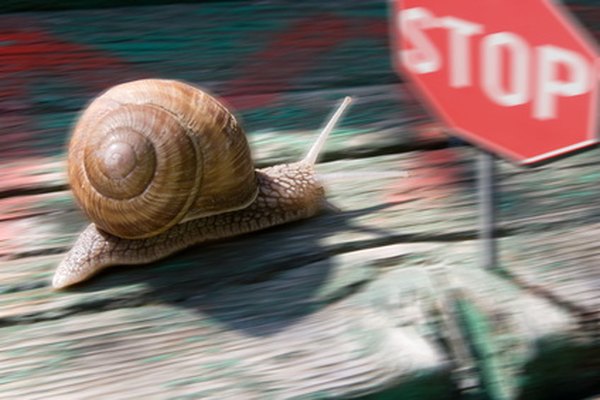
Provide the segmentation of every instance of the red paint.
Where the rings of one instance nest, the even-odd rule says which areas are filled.
[[[16,197],[11,197],[4,199],[0,199],[0,223],[7,221],[34,216],[40,213],[35,211],[36,205],[36,201],[35,196],[20,196]]]
[[[5,165],[0,170],[0,194],[21,189],[25,189],[38,188],[43,186],[47,186],[49,182],[56,184],[60,182],[66,182],[66,169],[64,161],[57,161],[53,158],[35,157],[29,157],[25,160],[21,160],[13,164]],[[2,211],[0,206],[0,215]]]
[[[131,65],[104,52],[78,44],[66,42],[44,31],[26,27],[36,25],[30,21],[21,21],[23,27],[0,30],[0,112],[0,125],[3,129],[0,133],[0,160],[13,159],[32,155],[36,150],[30,145],[40,133],[35,127],[36,120],[29,115],[33,107],[28,90],[47,76],[53,79],[62,79],[69,84],[74,83],[74,87],[81,87],[84,92],[97,93],[119,82],[142,77],[140,73],[133,73]],[[37,76],[41,80],[31,80],[29,76]]]
[[[36,242],[32,236],[35,230],[35,221],[27,218],[35,215],[36,201],[35,196],[20,196],[0,200],[0,260],[9,259],[16,253],[21,252]]]
[[[95,72],[101,70],[105,76],[114,80],[114,76],[107,74],[107,70],[117,70],[121,71],[129,69],[126,63],[105,53],[79,44],[69,43],[40,30],[30,31],[25,30],[11,31],[0,31],[0,42],[4,42],[0,49],[0,56],[2,56],[2,63],[0,67],[0,74],[4,75],[10,73],[25,72],[33,70],[53,70],[59,73],[69,73],[73,71],[88,71]],[[91,82],[87,76],[73,76],[73,78],[87,85],[97,85],[97,83]]]
[[[402,203],[422,199],[429,201],[433,201],[452,196],[456,193],[460,186],[461,181],[465,175],[465,172],[457,163],[459,159],[455,148],[442,149],[444,150],[418,152],[410,164],[401,166],[408,170],[409,176],[406,178],[401,178],[389,189],[391,193],[386,196],[385,201],[391,203]]]
[[[294,87],[294,80],[307,74],[313,68],[319,65],[322,56],[331,51],[334,47],[351,39],[364,38],[372,38],[387,40],[388,28],[385,21],[360,18],[343,18],[330,14],[322,14],[299,20],[284,31],[276,34],[264,50],[256,52],[247,58],[240,61],[241,71],[237,74],[241,77],[228,82],[224,90],[226,101],[238,110],[253,109],[267,106],[275,102],[281,93],[288,91]]]
[[[29,78],[46,76],[64,81],[82,89],[82,95],[93,95],[120,82],[141,78],[150,75],[135,66],[107,53],[85,45],[68,42],[41,29],[35,20],[21,19],[20,21],[5,20],[0,33],[0,110],[4,113],[0,118],[0,125],[4,128],[0,135],[0,160],[31,155],[36,151],[30,143],[35,141],[35,136],[40,134],[35,125],[36,120],[28,115],[33,107],[27,90],[37,83]],[[274,32],[272,38],[265,47],[240,61],[239,77],[227,83],[221,92],[228,103],[239,110],[249,110],[271,105],[278,100],[280,94],[301,86],[297,79],[307,75],[322,62],[322,58],[336,46],[348,40],[366,38],[387,41],[388,29],[386,20],[367,18],[346,18],[330,14],[321,14],[298,20],[281,32]]]
[[[48,200],[55,196],[60,199],[61,193],[51,194],[29,195],[0,198],[0,261],[4,258],[10,259],[15,253],[24,252],[36,245],[35,235],[39,234],[49,227],[40,226],[37,220],[30,218],[38,215],[45,214],[51,211],[48,205],[42,199]],[[3,166],[0,170],[0,194],[21,189],[39,188],[52,183],[66,182],[64,162],[58,162],[50,158],[28,158],[9,166]]]
[[[22,113],[4,111],[4,115],[0,115],[0,162],[9,158],[18,158],[31,155],[31,150],[24,144],[31,140],[33,130],[28,126],[31,122],[30,117]],[[0,99],[0,108],[3,102]]]
[[[421,199],[436,200],[454,195],[459,188],[466,175],[466,171],[461,167],[459,150],[454,147],[440,150],[416,152],[414,158],[410,159],[408,163],[399,165],[398,169],[406,172],[409,176],[396,180],[386,191],[385,202],[392,203],[403,203]],[[427,124],[416,128],[417,141],[428,142],[432,140],[438,140],[447,137],[439,124]]]

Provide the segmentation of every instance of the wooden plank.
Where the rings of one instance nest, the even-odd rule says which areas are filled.
[[[60,0],[49,2],[42,0],[5,0],[0,6],[0,13],[17,12],[45,11],[54,10],[77,10],[81,9],[88,10],[90,9],[141,6],[147,6],[167,4],[172,3],[166,0],[102,0],[96,0],[83,2],[75,0]],[[567,6],[572,7],[584,6],[593,7],[597,5],[595,0],[565,0],[564,2]],[[215,2],[228,3],[234,3],[238,0],[204,0],[202,3]],[[199,0],[179,0],[178,3],[199,3]],[[386,4],[381,0],[378,5],[383,8]],[[236,3],[230,6],[235,7]],[[316,7],[320,4],[315,3]]]
[[[463,148],[450,148],[442,150],[329,162],[318,166],[318,170],[326,175],[352,172],[349,177],[329,181],[330,199],[344,211],[341,215],[326,215],[316,223],[308,222],[298,227],[298,238],[308,235],[327,236],[331,248],[350,248],[356,244],[360,246],[394,240],[455,240],[475,237],[475,197],[471,173],[473,152]],[[512,235],[521,232],[531,237],[552,227],[589,226],[589,217],[594,211],[594,200],[598,195],[600,175],[597,166],[589,162],[596,157],[597,149],[528,173],[517,173],[513,166],[503,163],[500,172],[501,188],[499,228],[502,235]],[[5,247],[1,255],[6,259],[17,259],[31,255],[64,251],[86,223],[75,206],[69,193],[62,191],[54,193],[8,198],[0,201],[0,231],[4,232]],[[373,174],[379,171],[407,171],[408,177],[394,177],[373,179]]]
[[[124,7],[135,7],[168,4],[173,3],[166,0],[110,0],[96,0],[83,2],[76,0],[59,0],[50,2],[42,0],[4,0],[0,6],[0,12],[4,13],[42,11],[61,10],[90,9]],[[178,0],[178,3],[193,3],[198,2],[198,0]],[[215,1],[236,1],[234,0],[212,0]]]
[[[405,85],[396,84],[280,94],[272,107],[252,111],[253,116],[241,113],[242,122],[253,145],[253,152],[259,166],[269,165],[277,162],[294,160],[301,156],[339,100],[345,96],[354,96],[355,103],[330,140],[323,159],[364,156],[410,150],[420,148],[432,148],[444,146],[448,138],[441,134],[441,125],[425,122],[426,116],[423,110],[406,91]],[[66,150],[66,142],[77,112],[55,113],[33,115],[36,120],[46,122],[16,143],[5,131],[0,131],[0,140],[4,150],[4,157],[0,157],[0,195],[9,189],[16,175],[35,175],[41,179],[35,169],[36,165],[52,163],[55,156],[58,162]],[[19,129],[16,125],[0,129]],[[82,109],[86,103],[82,101],[79,105]],[[17,159],[10,155],[18,155]]]
[[[530,390],[534,399],[541,392],[556,390],[554,375],[544,375],[545,366],[538,358],[546,359],[569,349],[569,354],[592,364],[598,347],[589,347],[589,342],[577,342],[572,329],[575,319],[563,307],[473,265],[474,242],[448,244],[416,243],[398,244],[341,254],[250,281],[244,281],[247,271],[237,271],[242,279],[222,279],[228,265],[202,263],[204,269],[212,269],[213,281],[206,278],[195,281],[195,285],[165,285],[164,279],[114,287],[114,283],[92,284],[84,291],[54,294],[47,312],[11,321],[18,324],[4,329],[0,354],[10,354],[4,393],[35,398],[39,394],[55,397],[74,391],[86,394],[105,393],[118,388],[123,395],[145,393],[148,362],[155,363],[164,385],[153,386],[153,390],[167,390],[178,395],[179,384],[192,391],[214,386],[216,392],[201,392],[208,397],[217,396],[224,385],[239,385],[239,380],[219,382],[234,373],[236,377],[270,376],[266,388],[281,385],[285,388],[275,397],[286,397],[286,390],[308,387],[333,396],[344,396],[361,391],[361,383],[352,380],[354,371],[371,380],[371,373],[378,375],[377,383],[386,386],[391,381],[404,381],[396,389],[398,394],[403,393],[403,384],[429,385],[448,381],[435,374],[422,381],[401,365],[414,365],[416,355],[405,349],[418,347],[419,357],[436,349],[434,338],[439,334],[430,324],[435,320],[434,293],[441,288],[432,286],[429,270],[440,258],[464,295],[462,313],[486,319],[488,325],[486,338],[499,361],[497,366],[489,367],[503,374],[502,388],[512,394]],[[361,342],[368,361],[349,360],[342,354],[314,353],[315,343],[346,348],[351,345],[340,329]],[[389,352],[383,320],[401,332],[400,337],[415,331],[430,339],[428,351],[413,340],[399,342],[398,353]],[[579,362],[568,358],[565,364],[558,362],[556,366],[564,381],[581,379],[582,370],[574,367]],[[347,385],[337,380],[323,382],[322,356],[335,363],[335,376],[348,378]],[[303,382],[292,382],[265,369],[265,363],[280,371],[301,377]],[[42,289],[21,293],[17,308],[28,295],[33,300],[46,295]],[[390,361],[397,373],[409,375],[391,377],[368,369],[389,368]],[[226,373],[215,375],[202,369],[217,362]],[[288,359],[290,346],[294,349],[293,361],[282,366],[281,358]],[[450,387],[442,385],[428,388],[440,395]],[[37,380],[39,392],[32,388],[22,376]],[[583,380],[583,385],[568,390],[588,390],[591,381]],[[64,347],[71,350],[67,362],[56,358],[64,355]],[[245,388],[239,395],[261,397]],[[246,363],[242,361],[257,357],[260,350],[260,362]],[[215,356],[215,352],[229,354],[227,361]],[[40,344],[38,337],[40,331],[49,332]],[[239,331],[246,332],[242,338],[229,336]],[[365,340],[371,335],[382,347]],[[170,329],[156,329],[166,320]],[[267,342],[246,342],[248,336]],[[319,369],[318,375],[306,372],[313,367]],[[198,381],[193,374],[201,373],[206,378]],[[336,329],[335,324],[341,316],[346,316]],[[243,360],[235,359],[241,347]],[[363,367],[353,371],[354,361]],[[593,369],[583,376],[591,379]],[[187,371],[183,377],[175,369]],[[131,386],[122,389],[123,380]],[[159,382],[152,372],[153,383]],[[389,360],[396,353],[398,360]],[[376,330],[364,331],[365,326]],[[527,385],[520,383],[525,376]]]
[[[550,254],[539,256],[536,247],[541,243],[551,242],[551,238],[560,232],[548,232],[529,236],[520,234],[501,239],[501,265],[511,273],[528,276],[531,280],[514,279],[512,275],[493,274],[477,266],[477,246],[451,245],[444,262],[451,271],[451,280],[459,294],[456,299],[465,331],[476,354],[477,364],[490,397],[496,399],[530,398],[534,399],[563,398],[581,398],[599,390],[600,370],[597,366],[600,355],[600,344],[597,339],[599,329],[588,324],[587,315],[577,312],[574,308],[588,305],[598,311],[597,303],[590,303],[588,288],[600,282],[596,273],[587,268],[579,269],[574,277],[575,268]],[[538,263],[547,265],[555,262],[561,265],[554,274],[539,273]],[[572,231],[560,231],[564,243],[572,243],[578,239],[571,237]],[[570,293],[561,299],[561,290],[570,289]],[[591,257],[595,253],[581,252],[581,256]]]
[[[2,394],[9,397],[56,398],[74,393],[80,396],[105,396],[116,391],[124,398],[148,395],[159,397],[191,395],[212,398],[300,398],[305,395],[326,398],[351,397],[392,387],[397,396],[412,390],[414,394],[450,399],[452,390],[447,374],[448,365],[426,325],[427,302],[432,293],[425,273],[417,268],[384,271],[379,269],[399,258],[415,256],[430,249],[432,245],[400,245],[385,249],[375,249],[344,254],[277,273],[269,279],[228,284],[220,279],[188,291],[180,287],[172,295],[164,284],[151,289],[148,283],[137,282],[137,294],[121,292],[135,302],[101,306],[96,302],[106,297],[106,290],[77,294],[88,297],[88,310],[72,308],[73,315],[16,325],[0,329],[3,339],[0,348]],[[54,293],[55,311],[72,302],[74,293]],[[223,265],[207,266],[214,273],[223,273]],[[45,295],[46,290],[32,290],[28,296]],[[410,299],[421,299],[418,307]],[[39,333],[48,332],[40,342]]]
[[[541,235],[537,233],[522,234],[515,238],[506,238],[502,247],[507,249],[503,259],[509,259],[504,270],[520,285],[549,298],[570,311],[573,315],[578,317],[582,330],[586,329],[591,333],[598,328],[600,317],[600,271],[597,267],[599,254],[598,244],[595,237],[600,225],[592,220],[583,226],[574,226],[568,229],[556,229]]]
[[[0,160],[25,156],[48,156],[62,150],[68,130],[82,106],[100,92],[120,82],[147,77],[159,77],[186,80],[204,87],[224,98],[241,113],[250,131],[266,129],[306,130],[320,108],[289,104],[284,93],[311,90],[395,84],[399,81],[390,63],[386,2],[367,2],[354,0],[343,2],[292,2],[280,0],[275,2],[246,4],[223,2],[136,8],[129,12],[117,9],[0,15],[3,66],[0,70]],[[573,9],[596,38],[600,37],[597,14],[599,7],[577,2]],[[365,107],[359,111],[351,126],[358,127],[386,119],[386,111]],[[385,108],[401,112],[403,105],[393,101]],[[269,116],[276,116],[282,125],[272,127]],[[328,32],[315,38],[313,32]],[[170,25],[164,21],[178,21]]]
[[[472,184],[472,152],[464,147],[427,152],[414,152],[396,156],[386,156],[326,163],[318,167],[321,172],[333,174],[351,171],[363,176],[353,176],[354,182],[342,179],[337,185],[333,179],[332,200],[349,210],[361,209],[372,203],[374,190],[380,201],[389,205],[396,218],[392,221],[384,217],[388,211],[372,212],[372,219],[363,219],[369,228],[393,229],[387,234],[422,235],[426,238],[435,238],[441,225],[447,227],[446,236],[454,234],[473,235],[474,189],[467,185]],[[598,182],[600,175],[592,162],[596,156],[597,149],[562,161],[551,166],[544,167],[524,173],[509,164],[503,163],[500,173],[500,228],[508,232],[518,231],[535,232],[551,227],[585,224],[594,210],[594,200],[598,195]],[[66,234],[72,241],[72,235],[84,224],[67,192],[45,194],[0,200],[0,207],[6,226],[23,226],[24,237],[32,237],[38,226],[53,227],[47,233],[56,240]],[[405,171],[409,174],[408,178],[399,178],[369,183],[369,173],[379,171]],[[20,220],[20,216],[37,218],[37,223],[29,223],[30,230]],[[272,153],[265,147],[264,160],[270,160],[270,154],[277,154],[277,146],[273,147]],[[64,175],[49,175],[58,179],[58,187],[65,185]],[[37,191],[37,182],[19,189]],[[76,229],[70,229],[59,222],[62,218],[71,226],[76,225]],[[26,181],[15,174],[10,181],[19,182]],[[33,173],[28,169],[24,169],[26,177]],[[56,167],[52,164],[49,171],[55,171]],[[8,185],[5,190],[17,190]],[[281,141],[285,143],[285,136],[280,136]]]
[[[331,201],[342,209],[343,213],[326,215],[318,223],[307,221],[292,233],[299,240],[304,237],[324,238],[334,251],[336,247],[350,249],[356,243],[380,243],[398,238],[421,234],[425,236],[435,227],[436,210],[429,205],[414,206],[407,202],[389,200],[404,183],[405,178],[397,176],[385,177],[374,175],[382,171],[391,171],[395,168],[402,169],[412,158],[404,156],[381,156],[377,162],[372,158],[341,161],[321,164],[317,167],[323,174],[350,173],[350,178],[330,179],[329,184]],[[18,259],[33,254],[42,254],[46,252],[64,251],[87,222],[76,208],[69,192],[60,192],[0,200],[0,208],[4,221],[0,223],[0,231],[8,232],[5,237],[7,242],[3,256],[7,259]],[[457,231],[471,225],[469,214],[454,213]],[[273,239],[280,233],[272,232]],[[9,282],[10,278],[4,277],[3,282]],[[467,220],[459,224],[461,218]]]
[[[473,150],[450,144],[397,79],[389,62],[385,2],[308,2],[215,3],[93,11],[68,11],[1,16],[0,121],[0,336],[0,398],[114,397],[305,398],[456,398],[460,394],[497,399],[583,398],[600,392],[599,300],[594,235],[598,227],[596,206],[600,176],[597,149],[541,167],[524,170],[503,162],[499,164],[499,226],[502,270],[495,274],[479,269],[476,262]],[[64,142],[78,110],[97,93],[118,82],[148,76],[179,78],[203,85],[226,99],[240,113],[248,129],[258,166],[299,159],[336,100],[345,95],[357,96],[358,102],[330,142],[319,172],[352,175],[328,180],[330,198],[343,212],[326,214],[303,222],[189,250],[161,262],[134,268],[117,267],[68,292],[51,292],[47,284],[56,265],[86,223],[68,192],[64,174]],[[573,8],[595,36],[600,38],[595,3],[580,2]],[[409,171],[407,178],[373,174],[391,171]],[[316,39],[313,32],[328,32]]]
[[[544,374],[544,360],[567,353],[574,355],[555,367],[575,382],[581,371],[568,361],[584,355],[590,363],[598,347],[590,340],[598,330],[572,331],[572,325],[584,323],[589,310],[597,311],[597,294],[592,290],[599,280],[593,270],[594,243],[581,237],[594,226],[586,216],[586,204],[566,202],[564,194],[578,198],[594,197],[598,176],[594,150],[526,174],[516,172],[514,167],[504,163],[500,169],[503,190],[511,187],[524,198],[545,198],[562,195],[562,202],[546,202],[533,221],[526,218],[531,208],[510,209],[507,236],[501,240],[502,264],[509,279],[482,271],[475,266],[475,242],[460,243],[466,233],[474,238],[474,193],[463,193],[469,176],[451,171],[466,164],[473,153],[467,149],[454,148],[427,153],[427,163],[415,168],[423,152],[330,162],[319,167],[325,172],[355,171],[361,173],[413,166],[409,179],[375,179],[368,175],[331,184],[331,200],[345,211],[340,214],[329,214],[304,222],[233,240],[193,249],[154,265],[108,271],[77,290],[65,293],[51,293],[46,286],[53,269],[62,255],[27,257],[2,263],[0,319],[9,332],[19,326],[15,338],[40,325],[71,326],[80,316],[90,313],[102,321],[107,311],[132,309],[144,315],[157,300],[171,308],[200,307],[204,313],[196,323],[215,320],[209,310],[217,309],[230,324],[253,327],[257,313],[275,325],[282,313],[327,312],[333,303],[349,301],[343,315],[368,298],[374,314],[388,313],[384,320],[418,314],[417,318],[401,325],[432,334],[427,345],[440,361],[449,359],[445,349],[435,349],[436,335],[443,335],[426,327],[435,320],[436,290],[448,290],[432,286],[430,274],[420,268],[444,263],[463,293],[454,318],[467,319],[463,341],[485,340],[475,357],[487,389],[501,398],[512,398],[523,391],[533,396],[552,387],[554,375]],[[34,243],[46,243],[38,252],[45,255],[58,240],[66,247],[85,223],[70,204],[70,212],[57,215],[46,214],[25,216],[22,210],[6,223],[20,221],[31,230],[24,237],[31,238],[36,229],[46,229]],[[447,391],[451,368],[435,364],[445,372],[426,376],[439,384],[431,390]],[[66,390],[95,390],[76,380],[64,387],[44,387],[44,393],[64,394]],[[48,212],[69,204],[64,192],[55,192],[59,199],[45,207]],[[131,380],[135,391],[145,365],[134,364]],[[388,374],[381,385],[358,390],[382,390],[401,376]],[[406,378],[397,390],[426,385],[424,381]],[[23,390],[24,381],[17,379],[8,393],[36,395]],[[568,182],[567,177],[584,177],[561,190],[548,181]],[[563,204],[577,211],[564,216],[556,211]],[[107,374],[105,391],[116,385],[115,377]],[[421,299],[416,311],[404,308],[413,303],[415,296]],[[546,274],[547,260],[556,264],[551,275]],[[317,320],[330,321],[341,317],[325,314]],[[354,382],[343,387],[346,394],[356,389]],[[190,391],[206,384],[192,380]],[[253,294],[260,297],[253,303],[243,302]],[[272,298],[287,296],[271,303],[257,293]],[[125,358],[131,348],[127,346],[118,350]],[[548,226],[564,226],[563,230],[546,231]],[[44,201],[36,199],[30,203],[43,208]],[[398,300],[404,305],[398,314],[394,305]],[[50,222],[65,224],[49,231]],[[151,351],[145,357],[164,357]],[[589,385],[581,383],[578,388],[589,391]],[[313,278],[310,284],[304,281],[306,273]],[[85,363],[86,353],[75,358]],[[176,370],[165,367],[167,377]],[[289,297],[300,302],[296,309]],[[388,368],[376,363],[369,368]],[[115,335],[126,335],[130,327]],[[574,234],[571,226],[581,227]],[[581,270],[582,262],[591,266]]]
[[[25,318],[17,327],[9,328],[4,350],[36,338],[39,331],[51,332],[56,338],[17,353],[25,361],[44,348],[71,347],[76,369],[86,371],[104,384],[100,387],[86,387],[87,381],[76,375],[59,385],[47,386],[56,383],[38,363],[34,371],[11,358],[12,364],[34,373],[45,395],[57,396],[71,389],[81,393],[109,390],[124,379],[132,384],[131,390],[139,390],[138,383],[147,365],[139,360],[169,360],[158,366],[162,376],[171,376],[173,364],[192,372],[195,365],[187,354],[211,354],[210,338],[221,337],[232,330],[230,324],[237,330],[277,331],[286,314],[294,321],[281,339],[287,344],[292,333],[300,337],[309,334],[299,326],[319,327],[326,321],[334,321],[342,315],[351,315],[352,325],[346,320],[340,324],[347,328],[363,323],[371,327],[374,321],[357,313],[357,304],[367,303],[376,309],[375,314],[384,312],[386,321],[394,326],[414,326],[420,332],[434,334],[427,325],[433,316],[423,310],[432,311],[432,293],[434,289],[423,265],[434,265],[435,259],[444,258],[469,301],[474,301],[491,323],[491,341],[501,349],[501,370],[513,381],[519,379],[522,365],[527,365],[532,378],[543,378],[544,364],[534,367],[540,351],[545,358],[565,350],[562,340],[589,362],[595,348],[573,342],[573,316],[566,310],[535,293],[523,292],[519,286],[473,266],[474,243],[448,245],[445,253],[439,244],[416,243],[395,245],[347,253],[279,273],[264,280],[246,282],[220,278],[224,272],[221,264],[212,266],[215,282],[202,278],[203,287],[164,286],[164,281],[154,287],[149,280],[113,290],[110,285],[94,286],[80,293],[55,293],[53,312],[32,318],[29,324]],[[95,360],[98,346],[105,348],[109,338],[113,344],[109,359],[131,372],[114,376]],[[186,318],[194,311],[208,321],[180,322],[177,317],[182,311],[165,310],[152,305],[158,301],[174,308],[181,307]],[[199,347],[183,345],[164,347],[164,343],[176,343],[202,328]],[[539,393],[539,385],[552,387],[551,375],[524,388]],[[178,326],[175,333],[151,330],[161,323],[156,320],[169,320],[169,326]],[[35,391],[12,392],[25,384],[16,378],[6,393],[36,395]],[[227,325],[226,331],[214,332],[208,328],[217,320]],[[183,385],[204,388],[206,382],[188,378]],[[263,354],[257,368],[272,357],[278,360],[281,356],[279,351],[271,356]],[[581,370],[567,371],[559,362],[558,369],[576,379]],[[226,344],[236,347],[237,340],[220,339],[220,352]],[[221,366],[230,372],[247,366],[236,361],[232,367]],[[269,346],[261,345],[254,350],[274,347],[275,336],[269,335]],[[330,305],[349,302],[344,311]],[[108,296],[117,296],[112,304],[101,301]],[[518,390],[519,385],[503,383],[510,390]],[[32,298],[42,293],[39,289],[28,292]],[[69,301],[74,295],[79,297],[79,306]],[[307,366],[299,356],[293,364]],[[139,327],[135,321],[143,319],[147,326]],[[298,352],[308,344],[292,346]],[[203,363],[212,358],[194,357]],[[177,293],[168,294],[171,287],[177,287]],[[270,304],[266,316],[262,304]],[[379,343],[383,335],[379,330],[376,336]],[[9,370],[11,377],[20,376],[13,370]],[[379,354],[374,360],[388,359]],[[402,350],[403,362],[409,356]],[[71,361],[65,374],[70,376]],[[284,297],[274,302],[273,295]],[[61,307],[69,312],[60,315]],[[368,333],[358,330],[358,336]],[[328,341],[327,335],[318,339]],[[254,331],[253,337],[262,336]]]
[[[0,160],[27,155],[52,155],[62,148],[67,131],[80,109],[93,97],[109,87],[122,82],[147,77],[158,77],[185,80],[199,85],[224,98],[241,113],[250,131],[265,129],[264,123],[277,118],[284,126],[266,126],[267,129],[309,129],[319,104],[297,105],[283,103],[287,92],[393,84],[399,82],[389,62],[385,4],[355,1],[344,4],[333,2],[327,3],[278,1],[273,3],[237,4],[232,12],[231,4],[217,2],[198,5],[179,5],[156,7],[139,7],[127,12],[117,9],[0,15],[3,66],[0,70],[0,108],[4,111],[0,125]],[[377,122],[385,119],[377,112],[364,108],[357,113],[354,122]],[[370,59],[368,68],[364,68],[364,59]],[[314,32],[330,33],[315,37]],[[392,100],[396,113],[399,104]],[[319,112],[317,124],[321,123],[322,116]],[[178,21],[171,25],[164,21]]]
[[[278,1],[237,7],[233,13],[228,3],[137,8],[131,13],[116,9],[97,11],[71,11],[0,16],[3,67],[0,71],[0,108],[4,111],[0,117],[0,161],[27,156],[51,156],[63,150],[69,128],[84,105],[100,92],[120,82],[147,77],[159,77],[185,80],[204,87],[227,100],[242,115],[249,132],[311,129],[322,122],[322,103],[306,96],[288,96],[289,92],[324,91],[317,94],[330,102],[346,94],[373,96],[373,100],[354,110],[346,127],[362,130],[369,129],[387,120],[394,122],[403,117],[414,118],[423,112],[414,102],[407,107],[406,94],[393,95],[399,81],[390,63],[385,2],[297,2]],[[579,6],[576,10],[594,32],[598,31],[593,7]],[[390,84],[387,94],[380,98],[367,88]],[[332,33],[317,40],[311,34],[316,31]],[[165,25],[165,19],[179,22]],[[274,116],[279,125],[273,126]]]

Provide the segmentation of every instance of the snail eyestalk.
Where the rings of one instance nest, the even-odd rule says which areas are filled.
[[[318,157],[330,133],[340,119],[342,115],[348,107],[352,101],[352,97],[346,96],[340,105],[326,125],[321,132],[319,136],[305,157],[301,162],[311,165],[315,165]]]

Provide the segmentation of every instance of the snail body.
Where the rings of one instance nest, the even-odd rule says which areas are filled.
[[[325,191],[316,177],[314,165],[327,136],[350,102],[348,97],[333,116],[305,158],[299,162],[255,169],[245,134],[233,115],[215,99],[199,89],[177,81],[157,80],[140,80],[116,86],[94,100],[82,114],[74,130],[69,146],[68,167],[70,184],[78,204],[93,222],[84,230],[56,270],[52,284],[56,290],[83,281],[108,266],[142,264],[161,259],[190,246],[213,240],[226,238],[313,216],[326,206]]]

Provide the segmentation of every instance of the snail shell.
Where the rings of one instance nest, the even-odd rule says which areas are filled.
[[[299,161],[255,170],[245,135],[233,116],[216,100],[200,90],[180,82],[163,80],[142,80],[116,86],[95,99],[83,113],[74,130],[69,147],[68,172],[74,196],[93,223],[85,229],[57,267],[52,282],[54,288],[59,289],[81,282],[108,266],[142,264],[158,260],[192,245],[230,237],[313,216],[327,206],[324,189],[315,173],[315,164],[329,134],[352,100],[347,96],[323,129],[305,157]]]
[[[69,181],[77,202],[88,216],[100,229],[122,238],[134,239],[154,236],[183,221],[244,208],[256,198],[258,191],[257,179],[246,136],[233,115],[213,97],[199,89],[178,81],[164,80],[139,80],[115,86],[94,100],[84,112],[76,125],[69,145],[68,168]]]

